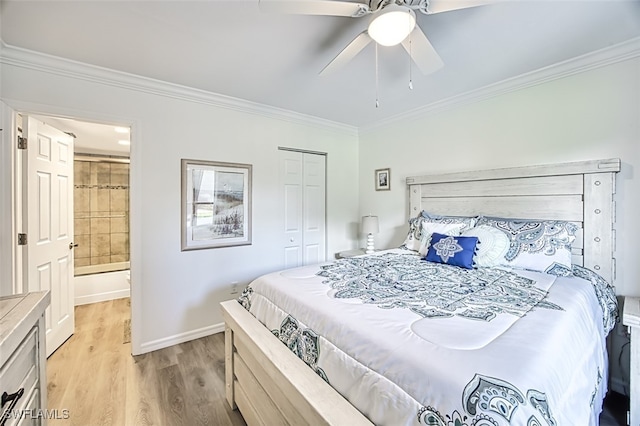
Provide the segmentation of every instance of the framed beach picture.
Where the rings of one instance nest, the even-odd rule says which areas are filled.
[[[377,191],[384,190],[390,190],[390,171],[389,167],[384,169],[379,169],[375,170],[375,188]]]
[[[251,245],[251,198],[252,164],[243,164],[181,159],[182,181],[181,202],[182,214],[182,251],[189,250],[247,245]]]

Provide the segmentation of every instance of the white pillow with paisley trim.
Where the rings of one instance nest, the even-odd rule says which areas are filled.
[[[418,215],[417,217],[409,219],[409,231],[407,236],[401,246],[403,248],[414,251],[418,251],[420,247],[420,244],[422,232],[422,227],[421,225],[424,218],[422,215]]]
[[[452,224],[461,225],[461,232],[467,229],[471,229],[475,225],[476,219],[475,217],[465,217],[449,216],[433,215],[423,210],[419,215],[409,220],[409,232],[401,247],[416,251],[420,251],[422,236],[422,223],[447,224],[447,225]],[[439,231],[433,231],[436,232],[443,233]]]
[[[463,226],[462,231],[473,228],[476,224],[477,220],[477,217],[450,216],[442,215],[438,215],[429,213],[423,210],[421,214],[424,218],[425,221],[433,223],[454,224],[462,224]]]
[[[578,228],[574,223],[562,221],[552,221],[520,220],[513,219],[480,217],[476,226],[490,226],[502,232],[508,237],[510,242],[508,251],[500,262],[501,266],[532,270],[562,276],[572,276],[571,265],[571,245],[575,239],[575,233]]]
[[[473,236],[478,238],[478,242],[476,250],[475,262],[475,266],[480,267],[492,267],[497,266],[504,262],[505,256],[510,247],[510,240],[503,232],[490,226],[482,225],[463,232],[462,235],[467,236]]]

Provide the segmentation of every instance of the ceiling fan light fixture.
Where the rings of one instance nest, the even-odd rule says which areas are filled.
[[[407,7],[393,4],[384,8],[380,13],[370,24],[368,28],[368,35],[377,43],[384,46],[393,46],[402,42],[413,30],[416,24],[416,17],[414,11]]]

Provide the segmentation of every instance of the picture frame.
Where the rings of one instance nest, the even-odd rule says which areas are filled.
[[[251,204],[252,192],[252,165],[248,164],[181,159],[181,251],[247,245],[252,244],[251,228],[252,216]]]
[[[385,168],[383,169],[379,169],[375,170],[375,187],[376,191],[390,190],[390,181],[391,183],[390,174],[390,168]]]

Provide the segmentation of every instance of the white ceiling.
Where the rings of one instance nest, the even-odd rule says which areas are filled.
[[[373,42],[346,66],[329,76],[319,77],[318,72],[358,34],[367,27],[370,17],[356,18],[268,14],[259,12],[258,0],[157,1],[149,0],[46,1],[0,0],[2,41],[10,45],[264,104],[359,127],[371,125],[383,119],[402,115],[425,105],[541,68],[640,36],[640,0],[506,1],[486,6],[427,16],[417,12],[418,22],[446,65],[434,74],[423,76],[413,67],[413,90],[408,90],[409,60],[401,46],[379,48],[379,108],[375,108],[376,88]]]

